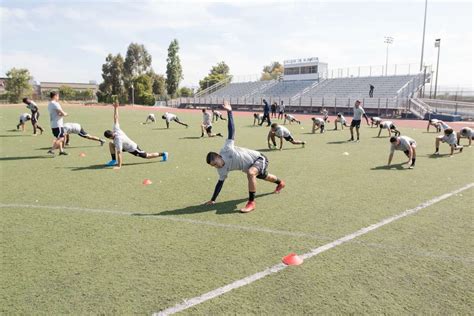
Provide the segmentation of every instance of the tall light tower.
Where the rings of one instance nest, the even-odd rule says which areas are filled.
[[[437,91],[437,86],[439,70],[439,66],[440,50],[440,43],[441,39],[436,39],[435,42],[435,47],[439,48],[438,49],[437,62],[436,73],[435,86],[434,95],[434,99],[436,99]]]
[[[424,50],[425,34],[426,26],[427,6],[427,0],[425,0],[425,4],[424,19],[423,33],[422,42],[421,55],[420,68],[420,72],[423,68],[423,64]]]
[[[393,43],[394,39],[394,38],[389,36],[385,36],[384,44],[385,43],[387,44],[386,51],[386,59],[385,72],[385,76],[387,76],[388,68],[388,55],[389,45]]]

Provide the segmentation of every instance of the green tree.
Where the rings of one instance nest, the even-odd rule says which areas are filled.
[[[109,54],[106,58],[106,63],[102,65],[102,77],[104,81],[99,85],[99,90],[97,94],[99,102],[112,102],[112,95],[117,95],[119,99],[119,102],[126,102],[128,98],[127,92],[124,86],[124,62],[123,58],[119,53],[115,56]]]
[[[164,76],[165,75],[157,74],[152,70],[147,73],[152,79],[153,81],[152,89],[154,94],[160,99],[166,98],[167,94],[166,89],[166,80]]]
[[[59,89],[59,93],[62,99],[67,100],[72,100],[76,99],[76,91],[72,88],[68,86],[64,85],[61,85]]]
[[[131,43],[127,49],[124,65],[124,84],[128,92],[131,86],[131,82],[137,77],[151,70],[152,56],[148,52],[143,44]]]
[[[269,80],[275,80],[282,76],[284,72],[284,67],[278,62],[272,62],[270,65],[264,66],[260,81]]]
[[[212,67],[208,75],[201,80],[199,82],[200,89],[203,90],[207,88],[228,77],[229,75],[230,69],[228,65],[223,61]]]
[[[185,87],[181,87],[178,91],[177,95],[179,96],[177,97],[192,97],[194,94],[194,90],[190,88]]]
[[[168,49],[167,68],[166,72],[167,76],[166,82],[167,92],[170,96],[175,96],[179,86],[180,82],[183,78],[182,69],[179,56],[178,54],[179,50],[179,46],[178,42],[175,38],[170,44]]]
[[[32,77],[27,69],[21,69],[13,68],[6,73],[7,78],[6,79],[6,86],[5,88],[7,92],[8,96],[9,102],[15,103],[19,103],[22,98],[26,96],[30,96],[31,92],[32,92],[32,88],[29,82],[32,78]]]
[[[155,99],[153,92],[153,79],[147,74],[143,74],[138,76],[133,80],[135,97],[135,103],[145,105],[154,105]]]

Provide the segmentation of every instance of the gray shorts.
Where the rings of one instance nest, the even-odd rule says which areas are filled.
[[[262,155],[261,157],[257,158],[254,162],[251,167],[255,167],[258,171],[258,173],[257,178],[261,179],[265,179],[268,175],[268,171],[267,170],[269,162],[266,156]]]

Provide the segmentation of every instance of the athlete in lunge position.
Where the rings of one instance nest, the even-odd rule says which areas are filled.
[[[69,146],[70,134],[76,134],[81,137],[84,138],[95,141],[99,142],[102,147],[106,141],[97,137],[89,134],[84,130],[80,124],[76,123],[65,123],[64,126],[65,142],[65,146]]]
[[[450,156],[453,156],[454,152],[454,150],[459,150],[459,152],[463,152],[463,146],[459,146],[457,140],[457,136],[455,132],[450,128],[448,128],[444,130],[444,135],[438,136],[436,138],[435,145],[436,149],[434,155],[439,155],[439,146],[440,142],[447,143],[450,147]]]
[[[293,115],[289,114],[285,114],[285,117],[283,125],[285,125],[287,120],[288,120],[289,124],[294,123],[294,122],[298,124],[301,124],[301,121],[297,120]]]
[[[167,128],[169,129],[169,124],[172,120],[173,121],[181,125],[188,127],[188,124],[181,122],[178,117],[174,114],[167,112],[166,112],[162,115],[162,119],[164,119],[166,123]]]
[[[36,129],[39,129],[41,133],[42,134],[44,130],[38,123],[39,117],[40,116],[39,109],[36,103],[28,98],[23,98],[23,103],[25,103],[27,108],[30,109],[31,113],[31,121],[33,128],[33,135],[37,135]]]
[[[257,178],[273,183],[277,185],[275,193],[279,193],[285,186],[284,181],[279,179],[274,175],[268,173],[267,169],[269,163],[266,157],[261,152],[235,146],[234,143],[235,129],[232,112],[232,108],[228,101],[225,101],[223,107],[227,111],[228,117],[228,137],[225,142],[224,146],[219,153],[213,152],[209,152],[206,158],[206,162],[210,165],[216,168],[219,175],[219,179],[217,183],[211,200],[205,203],[209,205],[214,204],[230,171],[241,170],[247,174],[248,182],[249,199],[245,207],[239,211],[246,213],[253,211],[256,207],[255,199]]]
[[[391,137],[391,133],[394,132],[396,137],[400,135],[400,133],[396,128],[392,121],[381,121],[379,124],[379,132],[377,137],[380,137],[380,135],[383,129],[387,129],[388,133],[388,136]]]
[[[325,120],[320,118],[314,117],[312,118],[311,118],[313,122],[312,133],[314,134],[319,128],[320,132],[320,133],[324,133],[325,125]]]
[[[467,146],[471,146],[472,140],[473,138],[474,140],[474,130],[468,127],[463,127],[457,134],[457,144],[460,145],[460,139],[463,138],[467,138],[469,141],[469,145]]]
[[[109,147],[110,153],[112,160],[105,165],[110,166],[114,166],[113,170],[114,169],[120,169],[122,165],[123,161],[122,152],[127,152],[135,156],[140,157],[146,159],[151,159],[161,157],[164,162],[168,159],[168,152],[156,153],[148,153],[140,149],[138,145],[134,142],[120,129],[118,108],[119,106],[118,102],[115,102],[113,106],[114,108],[114,124],[113,131],[107,129],[104,133],[104,136],[113,141],[109,143]]]
[[[213,119],[212,117],[212,122],[217,121],[220,119],[222,120],[226,120],[226,118],[224,118],[222,113],[219,111],[217,111],[213,109],[212,111]]]
[[[415,165],[416,157],[416,141],[409,137],[405,136],[401,136],[397,137],[390,137],[391,148],[389,157],[388,161],[388,165],[390,167],[395,150],[403,151],[409,160],[407,161],[409,169],[413,169]]]
[[[19,131],[21,126],[21,131],[24,132],[25,130],[25,123],[30,120],[31,120],[31,115],[28,113],[24,113],[20,115],[19,120],[19,125],[18,123],[16,127],[18,131]]]
[[[271,141],[272,142],[274,147],[276,148],[277,144],[276,143],[275,136],[279,138],[280,139],[280,143],[279,150],[282,150],[283,143],[283,139],[295,145],[302,145],[302,147],[304,147],[306,143],[305,141],[297,140],[295,140],[291,134],[291,133],[286,127],[282,126],[277,123],[273,123],[269,132],[267,139],[268,144],[268,148],[272,149],[270,142]]]

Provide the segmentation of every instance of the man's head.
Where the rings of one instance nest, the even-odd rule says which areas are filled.
[[[271,129],[274,133],[275,132],[279,125],[277,124],[279,123],[275,123],[271,124]]]
[[[104,133],[104,137],[108,138],[109,139],[114,139],[115,135],[114,134],[111,130],[106,130]]]
[[[162,115],[162,119],[166,119],[166,116],[164,115]]]
[[[452,128],[448,128],[444,130],[444,134],[447,135],[451,135],[453,133],[453,129]]]
[[[204,107],[202,110],[202,113],[206,113],[206,109]]]
[[[206,157],[206,163],[216,168],[222,168],[225,164],[224,160],[222,158],[218,153],[214,152],[209,152]]]
[[[312,117],[311,120],[314,121],[317,119],[314,117]]]
[[[22,102],[28,105],[30,102],[29,98],[24,98],[23,97]]]
[[[51,91],[50,94],[50,99],[54,101],[58,101],[59,99],[59,93],[55,91]]]
[[[390,138],[390,143],[398,145],[400,143],[400,139],[397,137],[393,136],[391,137]]]
[[[356,100],[355,103],[355,107],[358,108],[359,108],[361,102],[358,100]]]
[[[212,109],[212,113],[216,112],[214,111],[216,110]]]
[[[253,114],[254,118],[258,118],[258,113],[255,113]]]
[[[342,115],[342,113],[340,112],[336,114],[338,115],[336,116],[341,117]]]

